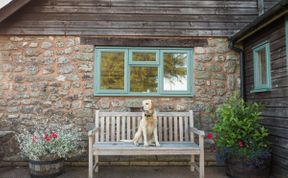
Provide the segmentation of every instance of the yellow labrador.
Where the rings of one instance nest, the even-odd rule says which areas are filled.
[[[157,147],[161,146],[160,145],[158,140],[157,127],[157,119],[156,112],[154,108],[153,104],[151,100],[144,100],[142,103],[144,112],[137,131],[133,139],[134,144],[137,146],[138,146],[140,141],[141,143],[143,139],[144,143],[144,147],[145,146],[153,145],[154,142]]]

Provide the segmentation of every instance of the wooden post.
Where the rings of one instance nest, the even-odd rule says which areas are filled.
[[[93,178],[93,153],[92,149],[93,143],[93,138],[94,140],[93,136],[89,136],[89,163],[88,176],[89,178]]]
[[[194,167],[195,161],[195,155],[191,155],[191,159],[190,164],[191,164],[190,167],[190,171],[194,172],[195,170],[195,165]],[[189,112],[189,117],[190,121],[189,119],[190,123],[190,127],[194,127],[194,123],[193,112],[191,109]],[[191,135],[190,136],[191,142],[195,143],[194,142],[194,133],[192,132],[190,132]]]
[[[199,167],[199,176],[200,178],[204,178],[204,135],[199,135],[199,142],[200,152]]]

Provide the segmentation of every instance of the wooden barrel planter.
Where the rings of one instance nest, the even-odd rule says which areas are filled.
[[[29,160],[29,166],[31,178],[53,178],[58,176],[62,174],[64,169],[64,160],[62,159],[56,159],[58,160],[44,161],[39,161]]]
[[[264,164],[260,167],[255,167],[247,165],[247,161],[243,160],[245,159],[233,158],[228,158],[225,162],[225,169],[226,175],[230,178],[269,178],[270,176],[270,172],[271,158],[264,160]]]

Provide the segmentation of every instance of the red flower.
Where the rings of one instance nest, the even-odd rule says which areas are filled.
[[[50,138],[48,134],[44,134],[43,136],[45,141],[50,141],[51,140],[51,136]]]
[[[53,132],[52,133],[50,137],[55,139],[56,138],[58,137],[57,133]]]
[[[244,141],[243,140],[239,140],[238,143],[239,147],[242,148],[245,146]]]
[[[213,138],[213,134],[212,133],[208,133],[207,137],[208,139],[212,139]]]

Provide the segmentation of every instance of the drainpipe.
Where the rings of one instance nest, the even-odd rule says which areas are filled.
[[[246,102],[245,87],[245,69],[244,65],[245,65],[244,57],[244,53],[243,49],[236,47],[234,42],[231,38],[229,41],[230,41],[229,44],[229,48],[239,53],[240,53],[240,95]]]

